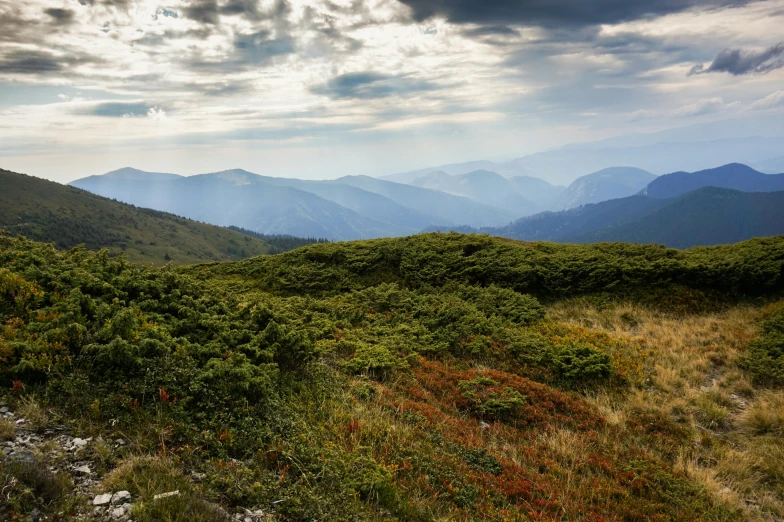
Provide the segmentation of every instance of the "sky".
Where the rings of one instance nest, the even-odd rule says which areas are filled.
[[[352,174],[381,175],[458,161],[509,159],[571,143],[715,122],[753,129],[757,120],[784,117],[784,0],[280,0],[0,0],[0,167],[63,182],[127,166],[153,171],[192,174],[240,167],[264,175],[320,179]]]

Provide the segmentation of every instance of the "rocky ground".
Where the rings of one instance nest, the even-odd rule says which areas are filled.
[[[106,463],[111,462],[118,466],[130,453],[127,442],[122,439],[109,440],[77,437],[72,435],[67,427],[53,424],[42,427],[17,413],[0,397],[0,422],[5,421],[5,426],[13,425],[13,433],[4,441],[0,440],[0,463],[21,465],[50,475],[56,479],[68,478],[57,482],[69,484],[72,490],[66,494],[70,497],[69,504],[77,514],[45,513],[35,509],[23,515],[25,521],[40,522],[51,520],[75,520],[97,522],[134,522],[134,499],[130,491],[108,491],[103,486],[103,478],[115,467]],[[243,522],[258,522],[264,520],[273,520],[274,516],[269,510],[240,508],[231,514],[214,505],[216,510],[226,513],[226,520],[235,520]],[[155,494],[154,501],[181,494],[178,490]],[[16,514],[9,515],[0,507],[0,521],[20,519]],[[4,477],[12,487],[16,482],[15,477]],[[200,474],[193,472],[192,476],[197,480]],[[0,498],[0,506],[5,499]]]

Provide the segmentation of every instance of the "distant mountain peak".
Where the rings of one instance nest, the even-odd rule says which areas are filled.
[[[771,192],[784,190],[784,175],[774,175],[764,174],[744,164],[738,163],[731,163],[719,167],[693,172],[676,172],[664,175],[651,182],[644,190],[643,194],[657,198],[671,198],[704,187],[712,186],[748,192]]]
[[[130,180],[154,180],[175,179],[182,178],[183,176],[176,174],[151,172],[145,171],[131,167],[124,167],[106,173],[98,177],[121,180],[119,179]]]

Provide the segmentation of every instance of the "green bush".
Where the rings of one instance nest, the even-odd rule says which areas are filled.
[[[605,379],[609,378],[612,372],[611,358],[608,354],[600,352],[593,348],[579,343],[572,343],[560,349],[555,355],[554,362],[558,377],[572,386],[578,387],[584,385],[589,385]]]
[[[473,379],[459,382],[458,385],[461,390],[461,395],[471,412],[483,418],[493,419],[508,419],[520,411],[526,401],[526,397],[510,387],[500,386],[498,382],[485,377],[480,376]]]
[[[762,325],[762,336],[750,344],[746,355],[741,362],[741,366],[751,373],[753,379],[756,383],[780,386],[784,386],[784,307],[779,307]]]

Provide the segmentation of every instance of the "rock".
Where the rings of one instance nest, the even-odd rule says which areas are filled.
[[[80,473],[86,474],[90,474],[92,473],[89,466],[85,464],[85,465],[75,468],[74,471]]]
[[[131,500],[131,496],[130,492],[126,491],[121,491],[114,494],[111,498],[111,505],[118,505],[123,504]]]
[[[10,412],[9,408],[4,406],[5,407],[0,408],[0,413],[5,414]]]
[[[98,516],[100,516],[104,514],[105,510],[105,508],[101,506],[96,506],[93,511],[93,515]]]
[[[179,496],[180,494],[179,490],[174,490],[174,491],[158,494],[154,496],[154,500],[157,500],[169,497],[175,496]]]
[[[109,504],[113,498],[112,493],[104,493],[106,494],[97,495],[93,500],[93,505],[97,506],[101,506]]]
[[[74,450],[80,449],[84,447],[88,444],[89,440],[78,438],[76,438],[71,441],[71,448]]]
[[[15,421],[16,426],[17,425],[20,425],[26,422],[26,419],[22,418],[21,418]]]
[[[124,446],[126,445],[126,441],[124,439],[120,438],[114,441],[117,446]]]
[[[31,521],[32,522],[39,522],[43,517],[42,513],[37,509],[33,509],[30,514],[29,517]]]
[[[23,450],[21,451],[15,451],[10,457],[10,461],[13,462],[27,464],[36,464],[37,460],[34,454],[30,451]]]
[[[124,516],[125,514],[125,510],[122,506],[116,508],[111,511],[111,518],[114,519],[118,519]]]

